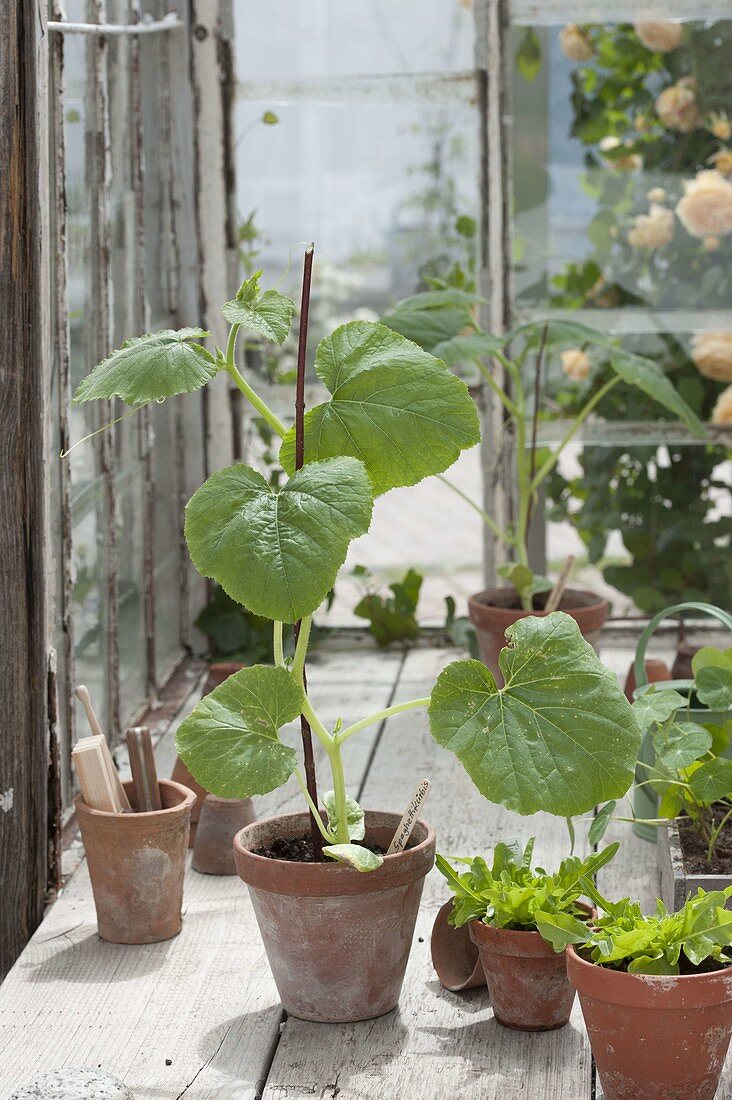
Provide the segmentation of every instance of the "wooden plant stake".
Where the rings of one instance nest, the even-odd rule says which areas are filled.
[[[111,772],[117,773],[112,763],[110,771],[111,757],[103,734],[99,734],[79,740],[72,751],[72,760],[76,768],[83,800],[91,809],[120,814],[129,808],[129,803],[125,806]]]
[[[93,708],[89,692],[85,685],[78,685],[75,691],[75,695],[82,702],[93,736],[102,738],[103,746],[102,757],[109,776],[109,780],[115,789],[117,796],[115,800],[120,802],[123,810],[130,810],[131,808],[129,800],[120,779],[108,746]]]
[[[544,609],[546,613],[555,612],[559,606],[571,572],[575,559],[573,555],[569,555],[567,558],[555,584],[550,593]]]
[[[162,809],[162,805],[150,730],[145,727],[135,727],[127,730],[126,735],[134,792],[135,807],[136,812],[148,812]]]
[[[309,309],[314,247],[312,243],[305,249],[299,329],[296,386],[295,417],[295,469],[300,470],[304,464],[304,440],[305,378]],[[300,721],[306,783],[308,792],[314,806],[318,806],[317,784],[311,728],[305,716],[301,714]],[[311,809],[310,816],[311,836],[315,861],[323,861],[323,847],[320,829]],[[294,638],[297,645],[301,624],[299,621],[294,628]],[[307,682],[306,671],[303,664],[303,689],[307,692]]]

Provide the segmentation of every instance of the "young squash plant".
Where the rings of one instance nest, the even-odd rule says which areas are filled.
[[[259,273],[246,280],[222,310],[230,326],[226,349],[210,351],[199,342],[209,334],[199,328],[166,330],[129,340],[96,367],[75,393],[76,403],[118,397],[133,408],[200,389],[225,371],[281,441],[280,462],[289,477],[277,488],[243,462],[211,474],[186,506],[185,535],[193,563],[201,574],[216,581],[231,598],[272,623],[274,663],[241,669],[203,699],[177,730],[178,752],[194,776],[207,790],[221,797],[242,798],[271,792],[295,775],[324,843],[324,854],[364,872],[378,867],[383,859],[358,842],[365,836],[363,811],[348,794],[342,756],[343,743],[365,728],[394,715],[429,704],[431,730],[437,742],[454,752],[483,795],[525,815],[540,810],[568,817],[624,793],[631,782],[641,734],[615,677],[603,667],[571,618],[560,613],[516,623],[508,632],[509,646],[500,657],[506,685],[499,689],[489,671],[475,659],[453,663],[440,676],[431,697],[400,702],[344,727],[327,728],[314,709],[303,672],[314,613],[329,593],[351,541],[369,528],[374,496],[442,472],[479,439],[478,413],[465,385],[441,361],[392,329],[370,322],[345,323],[319,343],[314,368],[331,396],[302,417],[300,434],[286,427],[239,371],[234,355],[240,329],[280,343],[289,331],[295,304],[275,290],[261,291]],[[325,820],[300,770],[296,752],[279,738],[281,728],[303,715],[321,744],[332,774],[332,789],[323,796]],[[298,624],[294,656],[284,658],[283,625]]]

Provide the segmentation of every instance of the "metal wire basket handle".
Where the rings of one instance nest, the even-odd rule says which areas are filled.
[[[663,620],[670,618],[682,611],[697,611],[711,616],[719,620],[732,633],[732,615],[717,606],[701,602],[684,602],[665,609],[655,615],[644,629],[638,641],[635,658],[634,669],[636,684],[636,690],[646,685],[647,681],[645,667],[645,655],[648,643],[656,628]]]

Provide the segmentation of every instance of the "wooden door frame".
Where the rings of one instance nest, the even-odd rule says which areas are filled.
[[[45,0],[0,0],[0,141],[6,154],[0,161],[0,193],[5,201],[0,231],[0,393],[0,652],[3,670],[0,679],[0,944],[0,978],[4,975],[42,917],[46,887],[48,747],[47,569],[47,489],[50,286],[48,268],[48,216],[47,43]]]

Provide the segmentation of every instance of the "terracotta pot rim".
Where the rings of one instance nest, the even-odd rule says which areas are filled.
[[[691,1008],[720,1003],[732,1002],[732,964],[722,969],[706,973],[682,975],[643,975],[608,969],[582,958],[570,944],[566,950],[568,977],[580,995],[606,1003],[626,1005],[635,1008],[665,1009]],[[605,988],[595,989],[599,981]]]
[[[555,952],[551,945],[545,941],[538,930],[500,928],[479,919],[469,922],[470,935],[474,943],[479,939],[501,954],[534,957],[561,957],[562,952]],[[586,912],[588,920],[597,917],[597,910],[588,904],[578,901],[577,906]],[[514,950],[500,950],[501,946],[516,948]]]
[[[112,812],[95,809],[86,804],[80,794],[74,800],[77,811],[81,810],[85,814],[91,817],[106,819],[117,819],[123,816],[127,819],[142,823],[147,820],[166,818],[180,814],[185,809],[192,808],[196,800],[196,796],[194,792],[178,782],[168,779],[159,779],[159,785],[171,788],[183,796],[174,805],[153,811],[136,811],[132,814],[120,815]],[[123,784],[126,788],[130,785],[128,780]]]
[[[469,605],[476,605],[481,608],[499,612],[504,614],[525,617],[532,615],[543,617],[548,613],[542,610],[526,611],[520,608],[505,607],[492,601],[489,597],[494,597],[496,593],[513,592],[513,588],[509,585],[496,586],[482,590],[469,596],[468,601]],[[593,602],[580,604],[569,608],[559,608],[566,613],[578,611],[591,612],[603,607],[608,608],[608,600],[594,592],[590,590],[567,587],[564,592],[564,597],[577,595],[590,598]]]
[[[256,829],[263,830],[279,822],[291,822],[299,828],[307,828],[308,812],[295,812],[261,819],[243,828],[235,836],[233,842],[238,874],[250,887],[275,893],[285,893],[297,896],[337,896],[341,894],[357,894],[387,890],[427,874],[433,863],[436,837],[434,828],[420,817],[415,828],[421,826],[425,834],[423,840],[404,851],[383,857],[384,861],[381,867],[371,872],[361,872],[335,861],[316,863],[284,860],[258,855],[244,845],[241,839]],[[367,832],[373,815],[389,819],[389,824],[393,823],[395,832],[402,815],[389,811],[365,810]],[[294,881],[296,876],[306,876],[309,881],[298,887]],[[247,864],[248,875],[241,873]],[[379,827],[372,822],[370,828]]]

